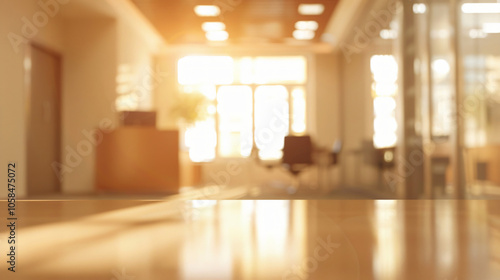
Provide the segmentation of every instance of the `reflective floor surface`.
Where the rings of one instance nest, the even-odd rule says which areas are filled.
[[[346,280],[355,279],[431,279],[450,280],[463,279],[486,280],[500,279],[500,201],[469,201],[321,200],[316,201],[290,200],[158,201],[122,201],[90,200],[86,201],[20,201],[18,205],[16,268],[15,274],[7,270],[7,227],[3,226],[0,233],[0,252],[2,256],[0,279],[114,279],[118,280],[181,279],[340,279]],[[7,223],[6,211],[1,210],[1,220]],[[0,203],[0,209],[8,209],[5,201]]]

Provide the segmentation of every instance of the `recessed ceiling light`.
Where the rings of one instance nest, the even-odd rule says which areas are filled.
[[[299,14],[304,15],[319,15],[323,13],[325,8],[323,4],[301,4],[298,6],[298,10]]]
[[[495,33],[500,33],[500,23],[495,22],[493,23],[483,23],[482,30],[485,33],[490,33],[488,34]]]
[[[206,38],[210,41],[223,41],[227,40],[229,36],[227,32],[225,31],[209,31],[207,32],[206,33]]]
[[[318,29],[319,25],[318,26],[318,22],[314,21],[297,21],[295,24],[295,28],[298,30],[310,30],[314,31]]]
[[[293,37],[298,40],[310,40],[314,38],[315,36],[315,32],[310,30],[295,30],[293,33]]]
[[[500,13],[500,3],[464,3],[461,8],[463,13]]]
[[[218,6],[214,5],[198,5],[196,6],[195,6],[194,10],[197,15],[203,17],[212,17],[219,16],[220,14],[220,9]]]
[[[207,32],[210,31],[218,31],[225,30],[226,25],[222,22],[204,22],[202,25],[202,29]]]
[[[386,39],[386,40],[390,39],[394,39],[397,38],[397,32],[396,30],[388,29],[382,29],[379,34],[382,39]]]
[[[481,29],[471,29],[469,32],[469,37],[473,39],[481,38],[485,38],[487,37],[487,33],[486,33]]]
[[[416,14],[423,14],[425,13],[427,8],[426,5],[427,4],[421,3],[417,3],[413,4],[413,12]]]

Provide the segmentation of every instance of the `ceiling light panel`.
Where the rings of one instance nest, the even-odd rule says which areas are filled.
[[[500,33],[500,23],[494,22],[492,23],[484,23],[482,27],[482,31],[485,33],[493,34],[494,33]]]
[[[199,5],[195,6],[194,10],[197,15],[201,17],[212,17],[219,16],[221,12],[219,7],[215,5]]]
[[[301,4],[298,6],[298,10],[299,14],[304,15],[319,15],[323,13],[325,8],[323,4]]]
[[[209,31],[207,32],[206,33],[206,38],[210,41],[223,41],[227,40],[229,36],[227,32],[225,31]]]
[[[463,13],[500,13],[500,3],[464,3],[461,8]]]
[[[207,32],[212,31],[220,31],[225,30],[226,27],[224,23],[222,22],[204,22],[202,25],[202,29]]]
[[[314,21],[299,21],[295,23],[295,28],[298,30],[310,30],[314,31],[318,29],[319,25],[318,22]]]
[[[310,40],[314,38],[315,36],[315,32],[310,30],[295,30],[293,33],[293,37],[298,40]]]
[[[413,12],[416,14],[424,14],[426,12],[427,8],[426,4],[420,3],[416,3],[414,4],[413,5]]]

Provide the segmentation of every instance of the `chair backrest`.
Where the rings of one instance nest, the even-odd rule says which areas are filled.
[[[340,153],[342,149],[342,140],[336,140],[333,145],[332,149],[332,153],[336,154],[340,154]]]
[[[122,111],[120,114],[120,118],[122,121],[122,126],[143,126],[154,127],[156,126],[157,114],[155,111]]]
[[[284,140],[283,156],[282,161],[283,164],[287,164],[291,166],[295,164],[313,164],[312,156],[313,150],[313,146],[312,141],[310,136],[286,136]]]
[[[378,158],[377,151],[374,146],[373,140],[369,139],[371,140],[363,140],[362,143],[362,155],[364,164],[374,166],[378,166],[379,162]]]

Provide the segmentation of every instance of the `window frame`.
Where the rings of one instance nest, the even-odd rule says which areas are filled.
[[[309,129],[307,121],[308,117],[308,106],[309,100],[308,87],[310,79],[309,75],[310,59],[307,55],[255,55],[245,56],[242,55],[238,56],[230,56],[235,62],[247,57],[254,59],[261,57],[302,57],[305,61],[305,77],[304,82],[298,83],[257,83],[253,80],[252,83],[247,83],[235,82],[235,80],[239,80],[235,74],[233,77],[233,83],[217,84],[210,85],[215,87],[215,98],[210,101],[210,105],[214,105],[217,109],[218,104],[219,88],[227,86],[245,86],[250,87],[252,96],[252,150],[257,147],[255,137],[256,130],[255,119],[255,94],[258,87],[263,86],[282,86],[286,88],[287,92],[288,114],[288,133],[285,135],[303,135],[307,134]],[[294,112],[293,109],[293,99],[292,92],[298,88],[302,89],[304,93],[305,107],[304,117],[305,125],[305,130],[301,133],[297,133],[292,130]],[[224,160],[242,160],[250,157],[253,155],[245,156],[224,156],[220,155],[220,141],[221,137],[219,129],[220,121],[220,116],[217,110],[214,115],[215,123],[216,140],[215,153],[215,157],[208,161],[197,162],[200,163],[208,163],[223,159]],[[194,86],[192,85],[184,85],[178,82],[178,78],[179,72],[177,68],[177,78],[176,82],[179,89],[180,94],[189,94],[184,91],[184,87]],[[235,73],[239,73],[236,71],[237,63],[234,63]],[[190,55],[180,57],[177,61],[177,65],[179,60]],[[264,161],[274,161],[272,160],[260,159]],[[225,56],[223,55],[212,55],[215,56]],[[181,133],[185,133],[185,131],[181,131]],[[186,143],[182,143],[183,147]]]

